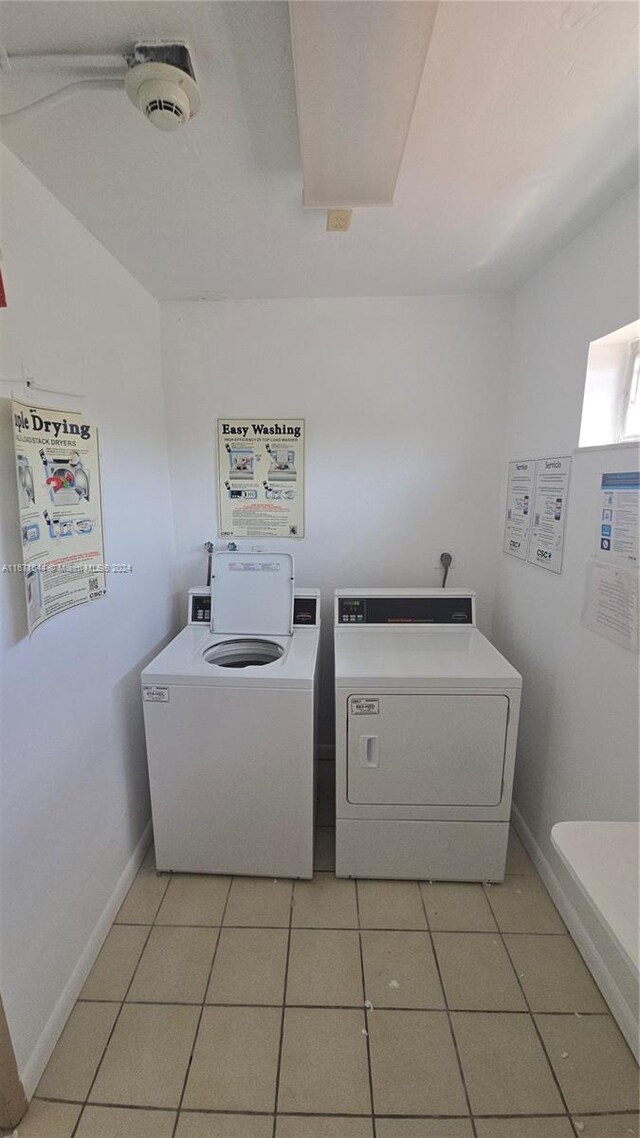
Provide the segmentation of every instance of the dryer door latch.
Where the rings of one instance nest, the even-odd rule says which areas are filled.
[[[379,765],[380,741],[379,736],[373,735],[361,735],[359,742],[359,763],[361,767],[377,768]]]

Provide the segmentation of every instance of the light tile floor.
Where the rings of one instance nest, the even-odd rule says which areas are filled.
[[[312,883],[155,874],[151,850],[126,898],[44,1074],[18,1138],[576,1138],[638,1138],[638,1068],[518,838],[511,834],[507,879],[498,886],[337,880],[333,873],[333,829],[321,825],[317,847],[317,873]],[[320,801],[319,820],[331,819],[327,797]]]

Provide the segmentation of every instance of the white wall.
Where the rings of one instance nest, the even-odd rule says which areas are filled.
[[[601,471],[639,468],[635,447],[578,453],[574,458],[563,573],[560,577],[502,554],[493,639],[524,676],[523,698],[514,799],[526,827],[582,920],[586,911],[553,849],[549,832],[558,820],[636,819],[638,806],[638,657],[581,627],[586,561],[595,551]],[[513,360],[505,460],[571,453],[578,441],[589,342],[630,322],[638,315],[638,196],[627,195],[519,290],[515,298]]]
[[[322,736],[328,742],[333,733],[331,675],[333,592],[335,586],[440,584],[439,552],[450,549],[455,558],[449,581],[476,587],[481,626],[490,631],[501,535],[495,504],[501,469],[504,399],[507,371],[510,307],[504,297],[456,297],[163,303],[163,360],[169,429],[170,467],[181,588],[205,579],[204,541],[216,535],[215,430],[217,416],[295,416],[307,419],[307,517],[305,538],[288,546],[295,552],[298,584],[322,587],[324,601]]]
[[[1,988],[21,1070],[31,1089],[72,1001],[96,932],[150,818],[139,684],[139,669],[163,642],[169,629],[174,560],[161,371],[158,305],[8,151],[3,151],[2,231],[0,240],[9,307],[0,313],[3,337],[2,376],[20,375],[21,365],[43,385],[86,394],[80,402],[35,395],[44,404],[78,406],[100,429],[106,561],[133,563],[133,574],[109,578],[107,598],[57,617],[27,639],[22,578],[2,573],[2,839]],[[0,563],[21,561],[8,385],[0,393],[2,503]]]

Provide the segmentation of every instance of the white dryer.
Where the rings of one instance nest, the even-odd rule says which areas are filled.
[[[464,589],[368,589],[337,589],[335,599],[336,766],[336,874],[342,877],[499,881],[504,878],[522,680],[519,674],[476,627],[474,592]]]
[[[294,590],[293,561],[291,554],[227,552],[214,555],[212,589],[190,590],[189,624],[142,672],[142,689],[157,868],[164,870],[309,878],[313,872],[313,834],[315,783],[314,748],[320,605],[318,590]]]

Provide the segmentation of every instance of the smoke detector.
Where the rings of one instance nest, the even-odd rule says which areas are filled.
[[[124,81],[125,91],[132,102],[154,126],[163,131],[175,131],[198,112],[201,104],[199,91],[195,78],[188,49],[183,44],[147,45],[137,44]]]

